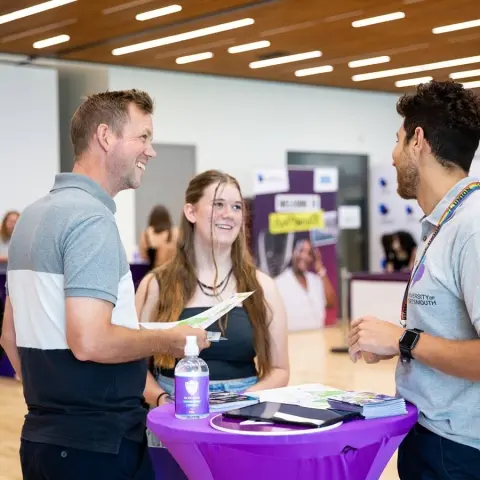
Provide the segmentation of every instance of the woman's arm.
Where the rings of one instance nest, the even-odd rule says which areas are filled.
[[[320,277],[322,281],[324,291],[325,299],[325,308],[334,308],[336,305],[337,299],[335,290],[329,278],[328,277],[327,272],[323,264],[321,253],[318,249],[313,249],[315,260],[314,268],[316,272]]]
[[[144,391],[144,397],[146,402],[153,408],[161,405],[167,403],[168,395],[163,395],[159,400],[159,397],[164,391],[158,384],[154,377],[149,370],[147,373],[146,383]],[[156,403],[158,398],[158,404]]]
[[[270,307],[268,313],[269,331],[271,347],[271,362],[272,368],[269,374],[262,379],[255,385],[246,390],[250,392],[267,389],[283,387],[287,385],[289,381],[289,366],[288,341],[286,311],[283,302],[276,285],[273,279],[258,270],[257,275],[258,279],[264,291],[266,301]]]
[[[139,322],[149,322],[159,299],[159,287],[157,282],[153,273],[148,273],[141,281],[137,289],[135,296],[135,304],[137,315]]]
[[[140,283],[137,289],[135,300],[137,315],[140,322],[147,322],[151,319],[159,298],[159,286],[154,275],[150,273],[145,276]],[[157,399],[160,394],[164,393],[164,391],[158,384],[151,372],[148,370],[144,392],[145,401],[152,407],[157,407]],[[158,404],[161,405],[166,402],[167,396],[163,395]]]
[[[140,234],[139,245],[139,253],[140,257],[144,260],[149,260],[147,252],[147,240],[146,242],[147,231],[145,230]]]

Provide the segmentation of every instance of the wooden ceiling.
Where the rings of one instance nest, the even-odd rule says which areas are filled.
[[[433,34],[431,28],[480,19],[480,0],[472,0],[181,0],[73,0],[69,4],[7,23],[0,23],[0,52],[70,60],[200,73],[362,89],[401,92],[410,87],[396,88],[395,81],[428,76],[446,80],[450,73],[480,69],[480,26],[441,34]],[[255,20],[251,25],[122,55],[112,55],[114,49],[240,20],[247,18]],[[479,55],[477,61],[467,65],[436,69],[353,82],[354,75],[433,63]],[[262,68],[250,68],[248,64],[260,60],[318,50],[322,52],[320,57]],[[406,18],[354,29],[352,21],[403,11]],[[0,0],[0,16],[41,3],[43,0]],[[181,11],[145,21],[136,20],[136,14],[172,5],[181,5]],[[268,39],[270,47],[234,54],[227,51],[229,47]],[[347,62],[380,56],[390,56],[390,62],[351,69]],[[59,35],[69,35],[68,42],[41,49],[33,48],[34,42]],[[177,57],[212,51],[213,58],[186,64],[176,64]],[[295,70],[331,65],[333,70],[327,73],[298,77]],[[480,80],[480,73],[457,81],[465,82]]]

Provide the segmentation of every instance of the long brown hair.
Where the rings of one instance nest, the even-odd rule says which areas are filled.
[[[7,222],[9,217],[13,215],[19,217],[20,213],[17,211],[8,211],[5,215],[1,224],[0,231],[0,236],[3,242],[7,242],[10,240],[12,233],[7,230]]]
[[[197,286],[196,265],[194,247],[194,225],[182,214],[178,247],[175,257],[166,264],[154,271],[156,277],[160,287],[158,308],[152,321],[164,321],[169,322],[178,320],[183,310],[195,293]],[[245,230],[245,215],[240,231],[232,246],[231,255],[233,270],[239,292],[256,291],[250,297],[243,302],[253,328],[258,374],[260,378],[269,373],[271,369],[271,346],[267,313],[267,306],[264,295],[263,289],[257,278],[257,270],[247,246]],[[243,201],[240,186],[234,177],[216,170],[210,170],[197,175],[190,181],[185,196],[185,202],[194,205],[201,199],[206,188],[213,184],[218,184],[217,190],[220,185],[231,184],[237,188]],[[155,365],[165,368],[174,368],[175,360],[172,356],[158,355],[155,358]]]

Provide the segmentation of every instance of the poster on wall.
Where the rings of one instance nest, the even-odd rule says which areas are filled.
[[[336,322],[337,315],[336,302],[332,308],[326,308],[327,302],[336,295],[337,283],[337,262],[336,247],[338,235],[337,220],[337,208],[338,170],[329,168],[297,169],[255,171],[253,208],[254,214],[252,230],[254,253],[259,269],[274,278],[286,308],[289,331],[317,329]]]
[[[397,176],[395,168],[390,165],[380,165],[370,169],[370,241],[370,271],[379,272],[384,270],[386,263],[385,249],[382,240],[386,236],[401,231],[402,235],[409,234],[418,245],[421,233],[420,221],[424,214],[415,200],[404,200],[397,194]]]

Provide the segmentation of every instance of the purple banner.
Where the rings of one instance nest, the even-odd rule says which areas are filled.
[[[337,291],[337,258],[336,247],[338,236],[336,191],[319,192],[320,188],[314,189],[314,183],[319,181],[314,169],[309,170],[288,170],[288,187],[276,192],[257,194],[253,201],[253,226],[252,231],[254,252],[259,268],[275,279],[285,304],[288,318],[289,330],[307,330],[335,324],[337,317],[337,304],[326,310],[327,289],[321,275],[325,273],[336,295]],[[307,231],[309,223],[314,225],[320,211],[324,219],[321,226],[314,226]]]

